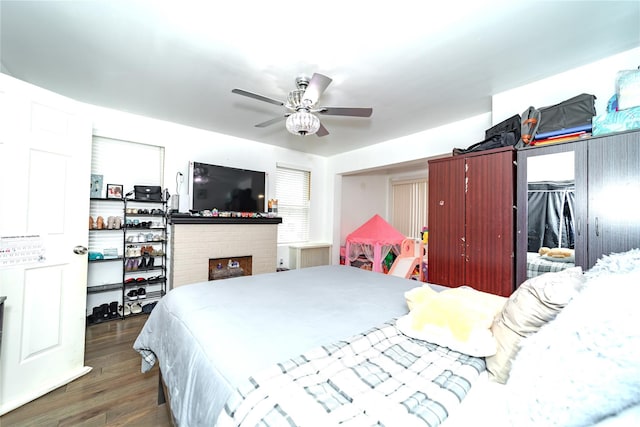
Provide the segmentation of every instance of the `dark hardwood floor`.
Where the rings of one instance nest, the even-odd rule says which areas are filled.
[[[141,315],[125,319],[106,322],[88,327],[86,332],[85,365],[93,368],[88,374],[35,400],[0,417],[0,427],[19,426],[148,426],[158,427],[171,426],[170,418],[165,404],[157,406],[158,372],[157,364],[150,373],[142,374],[140,370],[141,363],[139,354],[133,350],[132,346],[148,315]]]

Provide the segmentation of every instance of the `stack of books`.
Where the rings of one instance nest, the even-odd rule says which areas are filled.
[[[591,136],[592,124],[587,124],[575,127],[536,134],[533,141],[530,145],[540,146],[541,145],[558,143],[563,142],[568,142]]]

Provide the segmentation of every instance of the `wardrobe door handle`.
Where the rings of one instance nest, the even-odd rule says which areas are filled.
[[[598,217],[595,217],[595,235],[599,237],[599,224]]]

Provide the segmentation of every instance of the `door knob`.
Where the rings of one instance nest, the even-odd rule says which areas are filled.
[[[84,255],[87,254],[87,250],[89,250],[85,247],[80,245],[73,247],[73,252],[76,254],[80,255]]]

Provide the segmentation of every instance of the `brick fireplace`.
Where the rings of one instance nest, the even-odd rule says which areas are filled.
[[[250,270],[253,275],[270,272],[275,272],[277,267],[277,225],[281,222],[281,218],[217,218],[191,217],[179,218],[171,217],[171,288],[188,284],[209,281],[210,259],[227,259],[239,260],[240,256],[251,258]]]

